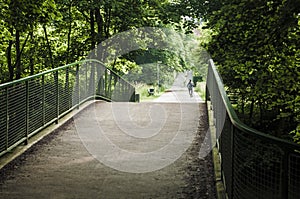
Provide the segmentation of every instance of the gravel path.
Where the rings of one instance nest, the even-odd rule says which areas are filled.
[[[194,118],[198,124],[195,133],[187,150],[178,158],[165,167],[151,171],[138,173],[119,171],[107,166],[100,161],[91,153],[83,143],[76,129],[76,119],[73,119],[35,145],[0,171],[0,198],[10,199],[17,198],[73,198],[164,198],[216,198],[212,159],[210,153],[205,159],[199,159],[199,149],[204,139],[207,128],[207,117],[205,104],[198,104],[199,108],[201,114]],[[164,103],[159,106],[164,106],[164,110],[175,110],[180,104],[172,104]],[[85,116],[85,114],[90,113],[93,106],[91,106],[80,113],[78,117]],[[96,106],[107,108],[108,103],[96,103]],[[116,156],[115,158],[121,165],[123,160]],[[134,106],[148,107],[142,103]],[[185,105],[194,107],[196,104],[187,104]],[[168,138],[168,136],[164,136],[160,139]],[[172,116],[167,115],[168,119]]]

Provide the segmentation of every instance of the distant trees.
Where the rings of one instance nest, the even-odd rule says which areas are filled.
[[[238,105],[237,109],[246,122],[254,127],[277,136],[286,137],[291,130],[294,135],[298,134],[300,138],[299,128],[300,120],[300,51],[300,1],[291,0],[277,1],[263,0],[259,1],[255,0],[221,0],[209,5],[207,11],[208,15],[208,27],[214,30],[215,33],[207,47],[218,66],[225,84],[228,86],[228,92],[238,96]]]
[[[145,1],[127,0],[114,0],[106,1],[84,0],[38,0],[34,1],[24,0],[0,0],[0,26],[1,30],[0,35],[1,39],[0,46],[0,83],[6,82],[37,73],[43,70],[49,69],[83,59],[100,43],[115,34],[128,30],[136,28],[149,26],[162,27],[169,25],[179,24],[183,13],[177,12],[179,7],[176,3],[165,0],[149,0]]]

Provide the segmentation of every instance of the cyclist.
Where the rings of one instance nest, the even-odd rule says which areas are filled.
[[[193,95],[193,84],[191,80],[192,79],[190,79],[187,85],[187,86],[189,93],[190,97],[194,96]]]

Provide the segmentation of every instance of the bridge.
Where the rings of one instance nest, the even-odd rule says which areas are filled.
[[[134,86],[96,60],[85,60],[12,82],[0,85],[0,149],[1,163],[0,198],[171,198],[221,198],[226,196],[230,198],[299,198],[300,172],[300,146],[268,135],[250,128],[240,121],[234,111],[226,93],[220,77],[211,59],[208,67],[206,99],[202,99],[196,95],[191,98],[183,84],[184,76],[178,76],[171,89],[153,102],[141,103],[135,102],[137,96]]]

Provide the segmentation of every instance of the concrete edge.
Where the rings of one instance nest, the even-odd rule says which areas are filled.
[[[94,101],[89,101],[81,105],[80,105],[79,109],[75,109],[61,118],[59,120],[58,124],[52,124],[33,136],[28,140],[28,144],[26,145],[20,145],[13,149],[12,151],[8,152],[1,157],[0,158],[0,170],[15,159],[21,155],[34,145],[40,141],[45,137],[61,127],[76,115],[80,112],[93,104],[100,100],[92,100]]]
[[[211,143],[213,147],[212,151],[213,163],[214,169],[214,173],[216,184],[215,183],[217,194],[217,198],[220,199],[228,199],[228,198],[224,184],[222,180],[221,171],[221,164],[218,149],[216,146],[217,141],[216,136],[216,131],[213,120],[213,112],[211,108],[211,105],[208,101],[207,104],[207,108],[209,127],[211,135]]]

